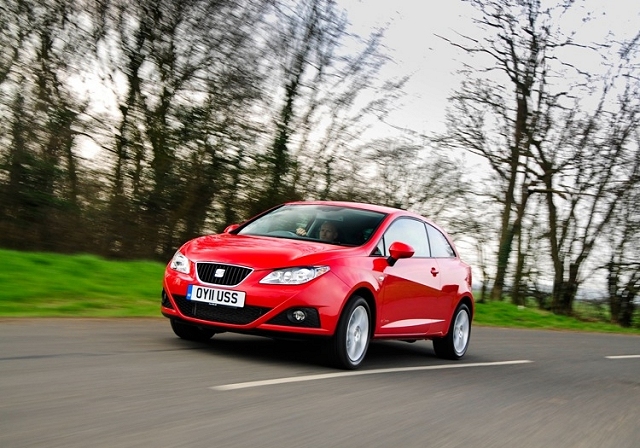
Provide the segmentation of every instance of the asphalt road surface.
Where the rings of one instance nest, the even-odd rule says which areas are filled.
[[[309,447],[591,447],[640,448],[640,337],[566,332],[515,330],[473,327],[470,349],[462,361],[444,361],[435,357],[430,342],[382,342],[372,344],[362,369],[351,373],[330,368],[317,346],[224,333],[204,345],[176,339],[166,319],[88,320],[84,319],[0,320],[0,447]]]

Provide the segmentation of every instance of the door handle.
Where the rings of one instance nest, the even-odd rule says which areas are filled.
[[[431,268],[431,273],[434,277],[438,275],[439,271],[434,267]]]

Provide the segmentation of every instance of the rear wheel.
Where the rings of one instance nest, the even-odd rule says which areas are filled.
[[[359,296],[354,296],[348,303],[343,312],[340,318],[336,332],[331,342],[332,356],[333,360],[337,366],[346,369],[355,369],[359,367],[364,359],[368,348],[370,338],[371,316],[371,312],[368,304],[365,299]]]
[[[450,326],[448,334],[442,338],[433,339],[433,346],[437,357],[456,360],[463,357],[467,350],[469,344],[471,328],[471,315],[467,304],[460,304],[456,310]]]
[[[188,324],[181,321],[175,319],[171,319],[171,326],[175,334],[179,337],[186,340],[200,342],[206,341],[210,339],[216,332],[213,330]]]

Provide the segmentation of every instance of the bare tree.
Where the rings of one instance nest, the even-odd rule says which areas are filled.
[[[609,242],[611,255],[608,263],[601,267],[607,274],[608,298],[610,312],[612,322],[628,327],[632,325],[636,299],[640,294],[640,177],[636,173],[635,185],[627,190],[621,202],[619,211],[613,219],[612,231],[608,233],[607,238]],[[636,135],[636,143],[640,136]]]
[[[606,113],[600,108],[581,125],[571,120],[566,120],[567,132],[571,133],[574,152],[573,162],[562,169],[548,157],[556,150],[546,145],[537,145],[538,158],[544,188],[532,190],[543,193],[548,206],[550,254],[554,265],[554,273],[552,309],[558,313],[570,314],[581,280],[580,271],[603,235],[609,229],[613,219],[620,210],[626,191],[638,187],[634,184],[638,174],[639,162],[637,152],[630,152],[630,134],[638,125],[637,109],[624,106],[616,113]],[[576,130],[581,133],[574,136]]]
[[[33,30],[27,23],[26,18],[32,15],[32,9],[34,5],[28,2],[23,2],[15,0],[5,0],[0,8],[1,13],[0,16],[0,46],[3,50],[0,54],[0,86],[6,82],[14,66],[20,60],[20,53],[23,49],[26,39]]]
[[[364,184],[369,185],[370,193],[370,201],[394,207],[413,210],[440,221],[453,221],[457,214],[452,211],[462,209],[467,191],[465,185],[466,181],[462,162],[453,158],[441,149],[426,147],[423,143],[416,143],[406,138],[402,139],[398,137],[390,139],[380,139],[369,142],[363,154],[364,164],[360,175]]]
[[[283,62],[273,70],[277,75],[274,84],[278,94],[273,102],[280,105],[274,121],[274,137],[262,164],[264,172],[269,173],[261,192],[256,195],[255,211],[286,199],[306,198],[354,197],[358,195],[351,187],[357,183],[357,173],[350,168],[361,144],[364,131],[385,116],[393,99],[399,95],[406,79],[380,80],[380,70],[388,59],[382,52],[381,41],[382,31],[377,30],[364,39],[349,32],[347,19],[334,0],[302,0],[291,9],[283,7],[279,10],[278,32],[281,38],[274,50]]]
[[[12,121],[6,161],[8,181],[5,191],[8,209],[3,216],[6,226],[14,230],[4,234],[15,235],[21,233],[28,247],[55,250],[66,250],[83,240],[67,224],[80,219],[80,186],[76,138],[83,128],[81,121],[86,104],[80,99],[72,86],[74,77],[78,76],[80,63],[85,52],[86,32],[81,23],[80,12],[76,5],[64,0],[44,3],[31,2],[9,2],[3,20],[13,20],[2,35],[10,51],[3,55],[0,70],[0,84],[13,99],[10,106]]]
[[[480,14],[476,22],[484,36],[479,40],[462,34],[457,41],[447,40],[471,56],[477,55],[487,62],[482,67],[469,67],[463,72],[468,78],[452,99],[452,105],[447,118],[448,130],[442,141],[451,146],[464,149],[484,158],[493,172],[491,193],[496,202],[500,204],[498,249],[496,259],[496,272],[491,295],[494,300],[502,297],[515,241],[519,241],[533,185],[537,184],[540,173],[533,169],[533,150],[537,143],[549,141],[554,112],[563,107],[560,100],[569,93],[562,87],[554,86],[551,82],[555,75],[568,67],[554,63],[558,50],[575,45],[559,28],[554,20],[565,12],[569,4],[546,8],[537,0],[516,1],[506,0],[483,1],[469,0]],[[526,252],[519,251],[514,280],[519,283],[525,263]],[[512,299],[518,303],[519,285],[512,290]]]
[[[136,248],[142,256],[166,256],[182,241],[202,231],[212,209],[216,193],[226,189],[224,166],[252,137],[248,116],[252,109],[251,101],[259,96],[259,65],[256,59],[258,46],[252,34],[267,2],[255,1],[238,2],[229,0],[172,2],[157,0],[141,0],[133,3],[115,1],[104,17],[108,24],[105,29],[117,31],[116,35],[105,33],[99,35],[101,47],[110,51],[106,67],[124,67],[107,75],[112,79],[121,79],[124,83],[113,82],[113,89],[118,98],[120,118],[115,136],[111,212],[112,227],[127,225],[126,231],[113,232],[109,247],[113,253]]]
[[[305,0],[298,2],[274,2],[270,0],[189,0],[83,1],[72,4],[63,0],[41,4],[32,1],[6,2],[9,14],[0,17],[7,26],[0,38],[9,50],[0,56],[2,111],[9,120],[2,121],[0,181],[8,209],[0,219],[3,230],[18,229],[18,233],[2,232],[7,241],[42,241],[79,244],[84,239],[91,248],[111,256],[166,258],[182,241],[204,231],[219,229],[228,221],[246,218],[260,194],[275,192],[277,197],[368,198],[368,191],[352,161],[363,131],[385,115],[391,100],[398,95],[403,80],[381,83],[376,77],[386,59],[380,52],[380,31],[362,40],[348,32],[346,17],[331,0]],[[54,237],[54,221],[63,225],[71,208],[90,217],[93,226],[81,225],[65,238]],[[93,160],[83,165],[79,136],[99,151]],[[344,39],[357,39],[360,50],[352,54]],[[28,235],[20,220],[40,223]],[[66,222],[80,223],[79,216]]]

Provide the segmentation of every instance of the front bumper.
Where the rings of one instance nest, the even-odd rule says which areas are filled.
[[[202,326],[209,326],[221,331],[230,331],[252,333],[284,333],[292,335],[306,335],[329,336],[334,334],[342,307],[349,293],[347,285],[331,272],[325,274],[304,285],[270,285],[260,284],[259,280],[264,277],[265,272],[254,272],[238,286],[228,289],[246,292],[245,307],[236,308],[186,300],[187,289],[190,284],[210,285],[200,283],[189,276],[167,269],[165,275],[161,310],[163,315],[169,318],[176,318]],[[305,310],[307,318],[300,323],[290,316],[294,310]]]

